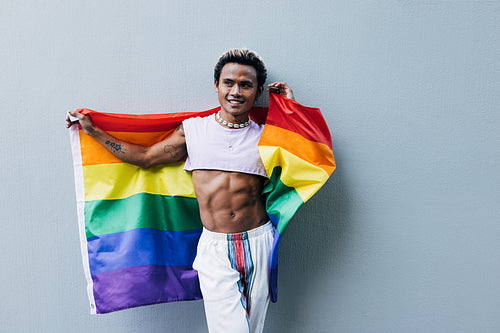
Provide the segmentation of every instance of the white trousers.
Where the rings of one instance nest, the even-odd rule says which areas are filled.
[[[208,328],[210,333],[257,333],[262,332],[269,301],[269,258],[272,247],[274,235],[274,226],[269,222],[262,226],[242,233],[228,234],[212,232],[204,228],[198,244],[196,257],[192,267],[198,271],[201,290],[203,297]]]

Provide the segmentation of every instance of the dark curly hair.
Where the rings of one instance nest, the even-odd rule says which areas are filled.
[[[262,59],[256,52],[246,49],[242,48],[240,49],[232,49],[227,51],[221,55],[214,69],[214,81],[218,86],[222,68],[228,63],[237,63],[243,65],[248,65],[254,67],[256,71],[257,77],[258,88],[261,89],[266,81],[267,75],[267,71]]]

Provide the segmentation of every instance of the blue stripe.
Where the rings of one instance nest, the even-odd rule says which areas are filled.
[[[279,217],[275,216],[272,215],[268,213],[268,216],[273,225],[274,225],[275,229],[276,229],[279,222]]]
[[[269,281],[270,299],[274,304],[277,300],[277,286],[278,264],[278,251],[279,243],[281,238],[281,234],[275,229],[273,244],[270,257],[270,274]]]
[[[167,231],[145,228],[110,234],[93,237],[88,239],[88,245],[89,263],[91,275],[94,275],[118,269],[137,266],[150,265],[179,266],[191,266],[195,257],[197,244],[202,230],[176,231]]]

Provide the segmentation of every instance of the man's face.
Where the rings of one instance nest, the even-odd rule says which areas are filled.
[[[253,106],[255,99],[261,94],[261,89],[258,89],[257,76],[255,68],[251,66],[234,63],[227,63],[222,69],[218,84],[214,83],[221,107],[221,112],[223,113],[223,117],[229,121],[243,121],[247,120],[247,116],[249,111]]]

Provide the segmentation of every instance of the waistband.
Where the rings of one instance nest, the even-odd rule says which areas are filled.
[[[274,230],[274,227],[270,220],[267,223],[256,228],[243,232],[230,234],[226,233],[220,233],[211,231],[203,227],[203,236],[216,240],[235,240],[248,239],[258,237],[269,232],[270,231]]]

